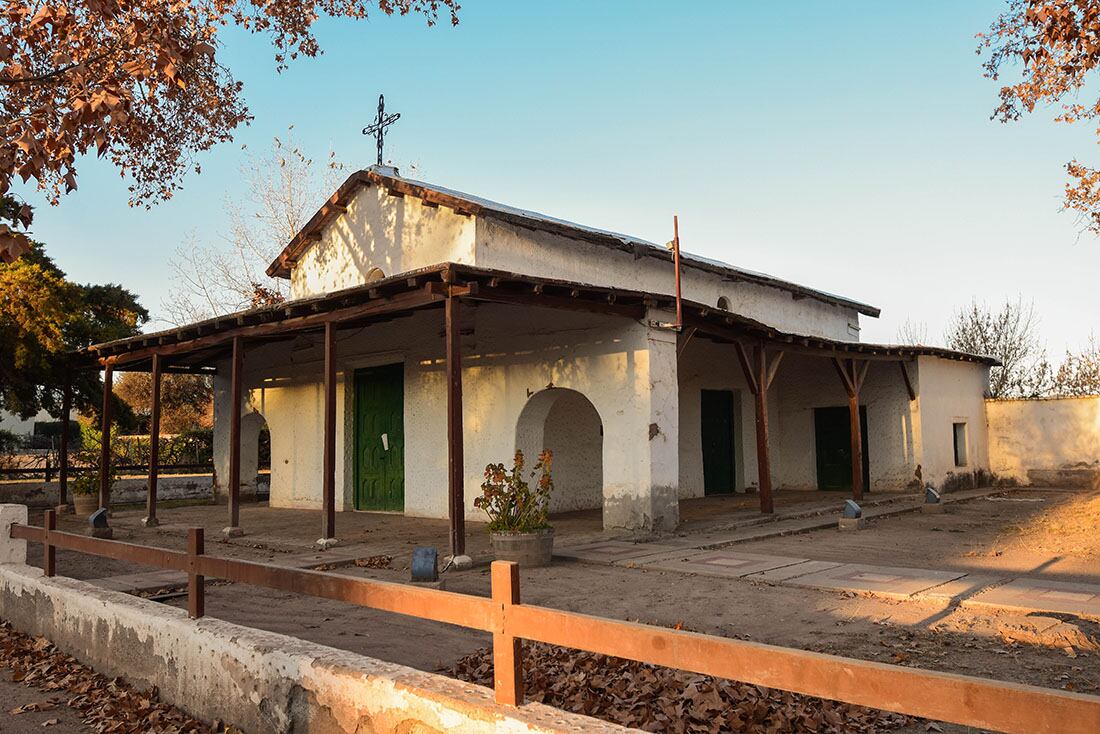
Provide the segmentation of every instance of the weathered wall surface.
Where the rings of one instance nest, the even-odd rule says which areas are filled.
[[[671,314],[653,314],[643,322],[583,313],[482,304],[462,307],[465,474],[466,514],[473,519],[485,518],[473,505],[486,463],[509,462],[517,446],[517,426],[530,397],[550,386],[575,390],[591,403],[602,427],[602,495],[596,493],[581,468],[573,475],[580,481],[559,485],[559,507],[580,509],[601,498],[607,527],[670,528],[676,525],[678,426],[676,344],[675,333],[651,327],[649,321],[671,319]],[[446,393],[441,311],[432,310],[362,329],[338,332],[338,509],[354,508],[354,375],[356,368],[397,363],[404,364],[405,513],[414,516],[447,517]],[[323,421],[321,336],[303,335],[294,340],[253,347],[244,356],[244,381],[249,393],[242,414],[260,413],[270,426],[272,452],[271,505],[319,508],[321,499]],[[215,464],[220,483],[228,476],[228,368],[215,377]],[[254,440],[241,449],[245,458],[255,456]]]
[[[774,430],[779,451],[773,455],[773,474],[777,486],[792,489],[816,489],[818,485],[815,416],[815,408],[838,407],[847,408],[847,394],[830,358],[788,354],[780,366],[769,398],[778,404],[780,420]],[[860,404],[866,407],[868,440],[867,447],[871,492],[904,491],[914,476],[919,456],[914,424],[919,420],[909,400],[902,376],[896,363],[871,361],[860,394]]]
[[[517,228],[492,219],[477,218],[475,265],[526,274],[670,295],[674,293],[674,271],[670,263],[650,257],[635,258],[631,253],[543,232]],[[684,264],[682,278],[683,298],[716,307],[719,297],[727,297],[731,312],[762,321],[781,330],[848,341],[859,341],[859,314],[852,308],[827,303],[807,297],[796,298],[788,290],[726,277]]]
[[[919,398],[923,477],[925,482],[939,487],[953,475],[959,475],[990,470],[990,458],[987,436],[985,391],[988,387],[989,369],[986,365],[948,360],[935,357],[919,357],[916,380]],[[968,457],[967,466],[955,466],[953,423],[967,423]]]
[[[1100,396],[1074,398],[1033,400],[986,400],[988,422],[990,469],[999,476],[1012,478],[1023,483],[1032,483],[1028,476],[1029,471],[1062,469],[1081,464],[1095,465],[1100,459]]]
[[[58,484],[56,480],[47,483],[43,480],[33,481],[0,481],[0,501],[27,505],[33,507],[55,507],[58,503]],[[213,477],[209,474],[192,475],[161,475],[158,479],[158,499],[165,500],[213,499]],[[147,496],[147,479],[143,477],[120,477],[113,486],[111,496],[112,504],[143,503]]]
[[[366,283],[371,268],[380,268],[386,276],[446,262],[473,264],[474,217],[459,215],[445,207],[427,207],[417,197],[392,197],[382,188],[373,185],[359,189],[348,205],[347,212],[333,220],[322,232],[322,238],[303,253],[291,276],[291,296],[297,298],[330,292]]]
[[[704,495],[704,483],[701,421],[703,390],[725,390],[734,392],[733,445],[735,491],[758,485],[754,397],[745,380],[733,344],[718,344],[698,337],[687,343],[680,355],[679,376],[679,409],[680,413],[679,480],[681,498],[700,497]],[[775,432],[780,420],[778,405],[773,402],[769,407],[771,446],[776,451]]]
[[[359,734],[363,732],[565,732],[569,731],[626,732],[624,728],[532,703],[515,709],[495,705],[489,689],[278,634],[261,631],[210,618],[189,620],[185,611],[63,577],[44,578],[39,570],[15,562],[8,552],[0,555],[0,615],[21,632],[48,637],[58,648],[109,677],[121,677],[139,687],[157,686],[163,699],[206,721],[220,719],[252,734],[275,732],[309,732],[313,734]],[[0,528],[5,536],[13,513],[0,511]]]

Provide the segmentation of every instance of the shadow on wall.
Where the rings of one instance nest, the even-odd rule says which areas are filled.
[[[533,467],[539,452],[545,448],[553,452],[552,476],[555,488],[550,501],[551,512],[603,508],[603,430],[601,418],[592,403],[580,392],[570,389],[550,387],[532,395],[522,410],[516,426],[516,449],[522,451],[527,461],[526,474]]]

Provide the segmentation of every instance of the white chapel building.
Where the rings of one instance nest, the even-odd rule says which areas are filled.
[[[773,490],[891,492],[965,484],[988,469],[984,396],[993,359],[935,348],[860,343],[860,320],[880,315],[874,306],[690,254],[682,255],[682,323],[677,324],[673,254],[667,247],[499,204],[401,176],[394,168],[375,166],[352,175],[273,262],[267,273],[290,280],[289,302],[95,348],[99,359],[137,370],[159,349],[178,364],[215,368],[215,471],[221,493],[235,477],[246,497],[255,473],[257,436],[266,422],[271,437],[271,506],[322,509],[328,480],[333,511],[384,511],[431,518],[482,519],[474,505],[486,464],[549,448],[555,456],[553,512],[601,508],[604,528],[657,533],[677,527],[679,500],[713,494],[758,492],[768,512]],[[233,431],[239,436],[239,456],[233,457]]]

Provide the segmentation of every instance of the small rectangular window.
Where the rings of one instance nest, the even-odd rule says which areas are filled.
[[[963,467],[967,466],[968,460],[967,424],[964,422],[955,422],[953,426],[954,456],[955,465],[958,467]]]

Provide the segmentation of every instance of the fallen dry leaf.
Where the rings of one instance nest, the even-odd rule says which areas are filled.
[[[53,699],[49,702],[26,704],[8,713],[51,710],[61,700],[81,714],[83,722],[98,734],[112,734],[116,732],[139,732],[153,734],[211,734],[216,730],[159,700],[158,690],[136,691],[121,679],[109,679],[57,650],[47,638],[32,638],[14,631],[6,621],[0,624],[0,666],[13,669],[13,679],[40,690],[63,693],[68,699]],[[49,719],[41,725],[47,727],[60,723],[60,719]]]
[[[527,700],[652,732],[715,734],[734,732],[781,734],[810,731],[825,734],[849,734],[886,731],[906,726],[911,720],[905,716],[672,669],[538,643],[524,644],[524,680]],[[484,649],[463,658],[448,672],[458,679],[491,687],[493,683],[492,650]]]

